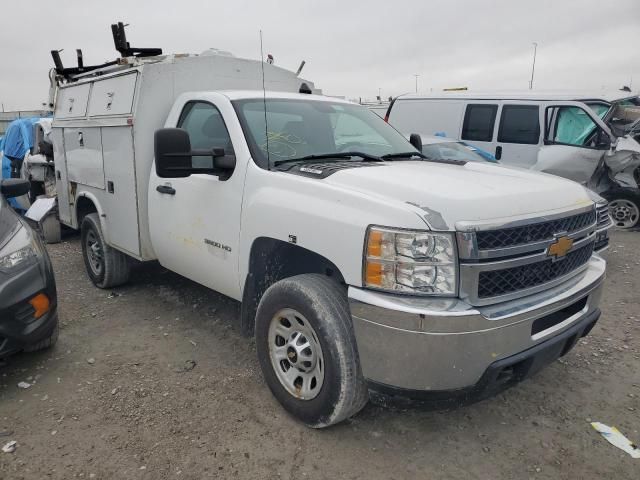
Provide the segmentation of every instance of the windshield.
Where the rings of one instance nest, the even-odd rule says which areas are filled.
[[[265,168],[277,162],[301,158],[312,155],[340,154],[346,152],[360,152],[377,157],[396,153],[417,152],[405,138],[376,114],[361,106],[335,102],[289,99],[247,99],[233,102],[239,117],[253,157],[257,164]]]
[[[484,162],[489,160],[481,156],[474,147],[468,146],[458,142],[438,142],[440,143],[427,144],[423,145],[422,153],[431,160],[460,161]]]

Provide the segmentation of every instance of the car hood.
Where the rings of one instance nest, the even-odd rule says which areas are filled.
[[[436,230],[453,230],[458,221],[508,221],[514,219],[576,209],[593,204],[585,188],[574,182],[554,176],[520,169],[481,162],[471,162],[459,165],[421,161],[397,161],[379,167],[344,169],[324,179],[336,186],[383,198],[387,201],[409,204]]]

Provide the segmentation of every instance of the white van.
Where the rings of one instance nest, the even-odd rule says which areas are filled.
[[[638,187],[640,168],[640,97],[629,92],[619,91],[608,94],[584,95],[555,92],[545,93],[528,91],[521,93],[500,93],[446,92],[430,95],[404,95],[396,98],[390,105],[385,119],[404,134],[416,132],[426,136],[436,134],[462,140],[491,153],[503,163],[559,175],[583,184],[610,200],[610,212],[617,226],[627,229],[636,226],[640,219],[640,198]]]

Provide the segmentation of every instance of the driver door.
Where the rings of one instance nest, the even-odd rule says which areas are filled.
[[[544,143],[538,153],[537,161],[532,169],[570,179],[585,185],[591,180],[594,174],[603,161],[604,156],[615,140],[607,126],[585,105],[579,102],[555,102],[544,105],[545,130]]]
[[[247,163],[238,162],[228,178],[211,174],[195,174],[182,178],[159,178],[153,168],[151,173],[148,196],[150,231],[154,251],[161,264],[169,269],[208,287],[236,299],[240,298],[240,289],[238,277],[238,251],[244,171]],[[234,154],[234,145],[240,145],[239,128],[230,102],[216,94],[209,94],[206,99],[186,100],[180,108],[174,108],[166,123],[187,130],[193,150],[210,150],[214,148],[224,148],[226,156]],[[212,168],[212,157],[194,156],[191,163],[193,168]],[[227,125],[233,125],[231,136]]]

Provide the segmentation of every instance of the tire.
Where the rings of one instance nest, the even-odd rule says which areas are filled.
[[[632,191],[622,190],[614,190],[603,195],[609,202],[609,213],[612,219],[614,226],[621,229],[629,229],[637,227],[640,223],[640,194]]]
[[[57,323],[52,333],[49,337],[38,342],[34,344],[26,346],[24,349],[25,352],[33,352],[42,350],[50,348],[54,346],[58,340],[59,330],[58,324]]]
[[[56,214],[48,214],[40,223],[40,224],[44,240],[48,244],[52,244],[61,242],[61,225]]]
[[[89,277],[94,284],[99,288],[105,289],[124,284],[128,281],[130,273],[130,263],[128,257],[121,252],[107,245],[102,232],[98,215],[97,213],[92,213],[85,216],[82,221],[81,228],[81,240],[84,262]]]
[[[312,428],[323,428],[340,422],[359,412],[368,401],[368,390],[361,371],[356,343],[346,296],[343,287],[322,274],[304,274],[279,281],[267,289],[258,306],[255,329],[258,358],[266,382],[274,396],[290,414]],[[309,349],[295,353],[296,345],[310,345]],[[296,378],[292,386],[288,379]]]

